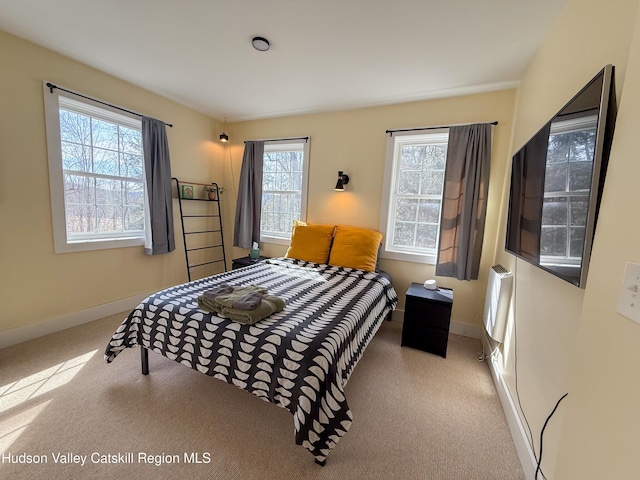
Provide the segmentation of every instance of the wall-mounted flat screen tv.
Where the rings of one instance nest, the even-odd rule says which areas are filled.
[[[583,88],[513,156],[506,242],[507,251],[581,288],[585,287],[592,244],[610,151],[617,109],[615,96],[614,67],[610,64],[602,70]]]

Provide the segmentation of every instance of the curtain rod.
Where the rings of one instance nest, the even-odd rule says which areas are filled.
[[[416,128],[402,129],[386,130],[386,132],[384,133],[392,134],[396,132],[403,132],[412,131],[427,130],[447,128],[450,128],[455,126],[472,125],[470,124],[461,124],[459,125],[450,125],[442,126],[426,127]],[[489,122],[492,124],[490,125],[498,125],[498,121]]]
[[[103,101],[98,100],[94,98],[83,95],[76,92],[59,87],[47,81],[46,85],[49,89],[52,94],[54,89],[58,89],[65,92],[99,103],[116,109],[122,111],[141,117],[145,116],[143,115]],[[173,127],[173,125],[169,123],[163,122],[166,126]]]
[[[300,140],[305,140],[305,143],[308,142],[309,138],[307,135],[306,137],[302,137],[282,138],[262,139],[260,140],[248,140],[251,141],[261,141],[266,142],[275,141],[279,141]],[[244,141],[245,144],[248,141]]]

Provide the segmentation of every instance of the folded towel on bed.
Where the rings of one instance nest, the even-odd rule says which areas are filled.
[[[216,313],[216,314],[220,314],[224,307],[213,300],[209,299],[206,295],[202,294],[204,295],[199,296],[197,300],[198,301],[198,305],[201,309]]]
[[[233,292],[234,287],[228,284],[225,283],[218,285],[207,291],[203,295],[207,298],[214,301],[217,296]]]
[[[258,307],[263,299],[264,294],[257,292],[249,292],[240,297],[238,300],[233,302],[232,307],[237,309],[246,310],[252,310]]]
[[[257,308],[262,300],[263,296],[267,294],[267,290],[266,288],[253,285],[241,287],[235,287],[232,292],[230,292],[216,296],[215,301],[219,304],[226,307],[231,307],[244,310],[251,310]]]
[[[250,310],[244,310],[232,307],[224,307],[220,315],[225,318],[227,318],[240,323],[251,325],[267,317],[284,309],[285,305],[285,301],[281,298],[276,296],[265,295],[258,306],[254,309]]]
[[[268,295],[264,295],[259,305],[255,308],[251,310],[245,310],[232,307],[224,306],[217,302],[210,300],[203,295],[198,298],[198,304],[201,308],[215,313],[224,318],[228,318],[239,323],[251,325],[267,317],[284,309],[285,305],[285,301],[279,297]]]

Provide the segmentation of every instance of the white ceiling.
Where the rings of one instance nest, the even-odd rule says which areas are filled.
[[[0,28],[49,48],[221,120],[235,121],[370,106],[515,87],[566,0],[1,0],[0,5]],[[256,35],[268,38],[272,45],[268,52],[258,52],[251,47],[251,38]]]

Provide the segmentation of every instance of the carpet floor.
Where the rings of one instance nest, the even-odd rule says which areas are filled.
[[[311,455],[293,440],[293,417],[289,412],[226,383],[214,379],[150,352],[150,376],[141,376],[139,349],[127,349],[111,364],[104,363],[103,352],[111,336],[124,317],[123,313],[0,350],[0,478],[25,479],[101,479],[112,478],[141,479],[343,479],[524,480],[523,474],[487,364],[476,361],[480,341],[450,334],[447,359],[400,345],[401,321],[384,322],[349,380],[345,393],[355,419],[351,428],[332,451],[324,468],[315,464]]]

